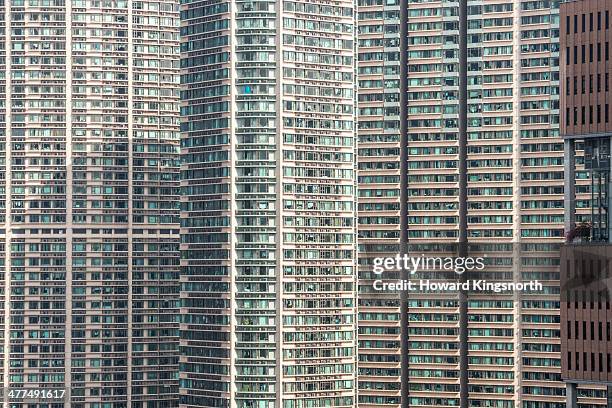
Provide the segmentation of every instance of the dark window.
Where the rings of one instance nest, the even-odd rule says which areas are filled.
[[[609,12],[607,9],[605,12],[605,29],[607,30],[609,27]]]
[[[597,74],[597,91],[598,93],[601,92],[601,74]]]
[[[576,339],[579,339],[579,325],[578,321],[574,321],[575,325],[574,335]]]
[[[602,18],[601,20],[602,15],[601,17],[601,12],[598,12],[597,15],[597,30],[600,31],[601,29],[601,24]]]
[[[568,77],[566,77],[566,95],[570,95],[570,78]]]
[[[589,93],[593,93],[593,76],[591,73],[589,76]]]
[[[598,337],[599,341],[603,341],[603,326],[602,322],[598,322]]]
[[[577,107],[574,107],[573,116],[573,122],[574,126],[577,126],[578,124],[578,112]],[[578,322],[576,322],[576,329],[575,331],[577,336],[578,334]]]
[[[581,108],[581,124],[584,125],[586,124],[586,108],[587,107],[583,106]],[[586,334],[586,322],[583,322],[584,326],[583,327],[583,338],[586,339],[586,337],[584,337]]]
[[[597,46],[597,61],[600,62],[601,60],[601,43],[598,43]]]
[[[589,62],[591,62],[591,64],[594,60],[594,48],[593,44],[589,44]]]
[[[595,340],[595,326],[593,321],[591,321],[590,324],[590,338],[592,341]],[[592,108],[591,106],[591,110],[592,112]]]
[[[589,16],[589,31],[591,31],[592,33],[594,26],[594,18],[593,13],[590,13]]]
[[[574,76],[574,95],[577,95],[578,91],[578,77],[576,76]]]
[[[584,14],[582,14],[582,32],[585,32],[586,30],[586,15]]]
[[[570,109],[568,106],[566,109],[566,126],[569,126],[570,124]],[[571,333],[571,328],[568,327],[568,333]]]
[[[574,33],[577,33],[578,25],[578,16],[576,15],[574,15]]]
[[[566,65],[570,65],[570,48],[568,47],[566,47]]]
[[[581,93],[584,94],[586,93],[586,78],[583,74],[581,77]]]
[[[608,61],[609,59],[609,42],[606,42],[605,45],[605,60]]]
[[[571,327],[571,323],[568,319],[567,324],[567,328],[568,332],[567,333],[568,339],[571,339],[571,334],[572,332]]]
[[[586,45],[583,44],[581,47],[581,61],[583,64],[586,63]]]
[[[577,64],[578,62],[578,51],[577,46],[574,46],[574,56],[573,54],[574,58],[573,58],[574,60],[574,64]]]
[[[598,124],[601,123],[601,105],[598,104],[597,107],[597,122]],[[599,305],[601,305],[601,302],[599,302]],[[601,327],[600,328],[601,330]]]

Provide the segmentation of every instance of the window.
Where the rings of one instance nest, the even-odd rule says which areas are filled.
[[[574,33],[575,33],[579,32],[577,31],[578,27],[578,16],[576,15],[574,15]]]
[[[601,29],[601,23],[602,21],[601,16],[602,18],[601,13],[602,12],[598,12],[597,15],[597,30],[600,31]]]
[[[574,335],[575,339],[579,339],[579,325],[578,321],[575,321],[574,324]]]
[[[602,322],[599,322],[598,325],[598,339],[599,341],[603,341],[603,327]]]
[[[576,76],[574,76],[574,84],[573,88],[574,92],[573,91],[574,95],[577,95],[578,91],[578,77]]]
[[[601,43],[597,43],[597,61],[600,62],[601,62]]]
[[[601,123],[601,105],[598,104],[597,107],[597,122],[598,124]]]
[[[574,126],[577,126],[578,122],[578,112],[577,107],[574,107],[573,116],[573,122]]]
[[[601,74],[597,74],[597,91],[598,93],[601,92]]]

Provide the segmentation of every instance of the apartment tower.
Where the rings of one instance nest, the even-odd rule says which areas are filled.
[[[178,405],[178,335],[179,213],[178,206],[179,149],[178,100],[179,76],[178,5],[175,1],[75,0],[16,0],[2,4],[0,69],[2,119],[0,123],[1,191],[2,299],[4,303],[2,356],[4,389],[65,389],[72,407],[169,407]]]
[[[356,333],[355,102],[354,4],[350,1],[276,1],[272,0],[216,1],[198,0],[181,4],[182,134],[181,314],[180,405],[186,407],[290,408],[309,407],[347,407],[355,405]]]
[[[400,45],[401,29],[407,28],[400,24],[400,1],[390,0],[386,1],[358,0],[358,66],[357,70],[358,142],[358,167],[359,291],[358,296],[359,314],[358,325],[359,333],[358,402],[360,407],[399,406],[401,398],[400,315],[400,297],[398,293],[387,293],[374,290],[374,280],[382,278],[387,279],[400,278],[397,273],[389,272],[380,277],[374,274],[372,268],[373,259],[379,257],[393,257],[400,252],[400,233],[407,226],[400,224],[401,143],[400,112]]]
[[[431,1],[409,0],[405,2],[360,0],[358,26],[359,210],[360,280],[359,397],[360,407],[490,407],[555,408],[565,405],[565,386],[561,380],[559,296],[559,244],[564,241],[563,212],[563,144],[559,134],[559,1],[542,0]],[[540,280],[544,290],[537,292],[444,294],[411,291],[401,309],[398,293],[372,293],[372,258],[393,252],[416,254],[485,256],[486,268],[479,278],[500,282]],[[584,404],[604,404],[605,392],[586,388],[579,390],[578,400]],[[419,272],[416,277],[447,281],[458,279],[453,273]],[[401,389],[396,386],[398,375],[403,380]]]
[[[610,284],[612,247],[610,199],[612,170],[610,158],[612,123],[610,119],[610,77],[612,73],[610,58],[612,35],[610,20],[612,5],[608,2],[585,0],[561,4],[560,12],[561,134],[564,139],[565,192],[565,228],[568,232],[566,245],[562,248],[561,267],[561,334],[562,378],[566,382],[567,408],[578,407],[578,398],[582,391],[578,387],[588,385],[607,395],[607,407],[612,406],[612,344],[611,335],[612,313],[610,302],[612,288]]]

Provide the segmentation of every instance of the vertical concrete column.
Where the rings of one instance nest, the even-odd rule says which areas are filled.
[[[577,408],[577,387],[576,383],[567,382],[566,385],[566,408]]]

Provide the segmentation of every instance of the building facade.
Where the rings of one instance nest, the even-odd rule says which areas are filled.
[[[562,238],[562,156],[558,128],[558,9],[554,2],[529,1],[479,2],[468,1],[463,11],[458,3],[422,3],[414,1],[408,4],[407,80],[408,210],[408,244],[414,251],[433,252],[444,251],[448,244],[461,241],[469,243],[470,256],[487,256],[487,265],[482,278],[497,281],[522,281],[537,279],[544,283],[543,293],[470,294],[463,306],[459,300],[436,294],[422,293],[409,301],[408,349],[409,371],[406,379],[410,383],[409,406],[486,406],[536,408],[560,406],[565,399],[559,371],[558,243]],[[431,279],[450,279],[446,274],[430,274]],[[462,12],[466,23],[461,24]]]
[[[400,2],[360,0],[358,4],[358,66],[357,70],[358,102],[358,165],[359,293],[358,297],[359,313],[359,363],[358,372],[359,406],[398,406],[401,398],[400,313],[400,297],[398,293],[384,293],[374,289],[374,281],[381,278],[373,273],[372,266],[375,257],[392,257],[400,252],[400,180],[401,176],[400,141]],[[397,273],[389,272],[383,278],[387,279],[398,278]]]
[[[2,356],[4,389],[65,389],[73,407],[169,407],[178,405],[178,350],[179,198],[179,147],[178,100],[179,77],[178,4],[173,1],[151,2],[147,1],[17,0],[2,4],[1,91],[1,190],[2,299],[4,303]]]
[[[183,320],[181,328],[180,406],[281,408],[354,406],[356,398],[356,310],[355,127],[355,9],[352,1],[337,1],[333,5],[323,1],[211,1],[184,2],[181,7],[182,91],[182,245],[181,291]]]
[[[563,143],[559,133],[559,1],[510,1],[424,2],[416,0],[403,3],[364,0],[359,3],[359,187],[360,299],[359,400],[362,407],[403,406],[478,406],[552,408],[566,404],[565,388],[561,377],[559,247],[564,240]],[[466,299],[433,293],[412,293],[407,300],[407,322],[401,322],[398,294],[372,294],[371,259],[392,252],[456,255],[466,249],[470,256],[487,256],[487,266],[481,278],[497,281],[540,281],[545,287],[540,293],[468,294]],[[605,405],[605,393],[602,389],[579,388],[578,399],[582,404]],[[431,279],[454,280],[452,275],[430,272],[417,275]],[[403,393],[392,384],[400,375],[403,381]],[[377,333],[376,342],[363,333]],[[394,100],[386,98],[392,92],[400,95]]]
[[[562,378],[566,383],[568,408],[578,407],[579,386],[589,385],[607,392],[608,406],[612,406],[612,389],[611,330],[612,312],[610,308],[611,287],[610,282],[610,268],[612,216],[610,212],[612,167],[610,157],[612,138],[612,125],[609,99],[612,70],[610,59],[612,36],[610,17],[612,6],[607,2],[585,0],[561,4],[560,62],[561,82],[561,134],[564,139],[565,193],[565,228],[568,233],[561,259],[561,334]]]

